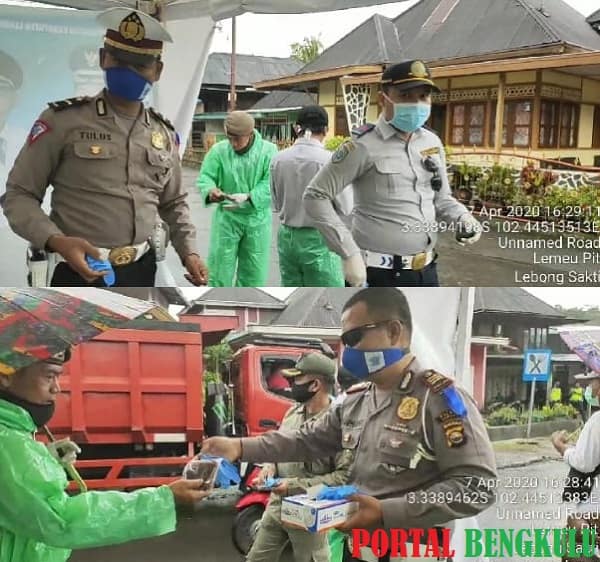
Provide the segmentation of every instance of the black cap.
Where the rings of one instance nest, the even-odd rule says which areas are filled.
[[[297,124],[304,128],[320,128],[328,126],[328,115],[325,109],[318,105],[309,105],[301,108],[296,119]]]
[[[17,90],[21,87],[23,80],[23,73],[20,66],[15,59],[4,51],[0,51],[0,88],[4,88]]]
[[[430,71],[423,61],[417,60],[411,60],[392,65],[386,68],[382,75],[381,84],[399,86],[399,89],[406,90],[420,86],[429,86],[438,93],[441,89],[432,81]]]

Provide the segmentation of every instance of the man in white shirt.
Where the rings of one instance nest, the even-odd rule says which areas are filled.
[[[598,500],[600,469],[600,414],[597,410],[585,424],[575,446],[568,444],[568,436],[566,431],[555,432],[552,436],[552,443],[556,449],[570,468],[563,500],[577,502],[576,512],[569,512],[567,520],[567,527],[580,530],[584,528],[596,529],[597,541],[600,536],[600,504]],[[598,405],[600,394],[600,373],[591,371],[584,374],[576,375],[575,379],[586,385],[585,398],[587,402],[593,406]],[[597,561],[597,557],[592,558],[582,557],[577,559],[583,561]],[[581,545],[582,535],[578,532],[576,542]]]
[[[316,105],[302,107],[297,117],[297,139],[293,146],[277,154],[271,162],[271,195],[273,210],[278,213],[281,222],[278,233],[278,248],[281,285],[289,287],[311,286],[318,287],[332,286],[344,287],[341,258],[328,248],[322,236],[304,210],[303,195],[309,183],[317,173],[331,158],[331,153],[323,147],[323,141],[328,130],[328,115],[323,107]],[[334,201],[335,212],[339,215],[348,215],[352,208],[351,192],[346,188]]]

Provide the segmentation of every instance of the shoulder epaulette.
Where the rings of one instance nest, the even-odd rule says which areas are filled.
[[[367,124],[365,124],[352,130],[352,135],[358,138],[362,137],[362,136],[371,131],[375,128],[375,124],[365,123]]]
[[[454,380],[433,370],[429,370],[424,374],[423,379],[424,384],[436,394],[441,394],[445,403],[453,415],[463,418],[467,416],[467,410],[463,399],[460,393],[454,384]]]
[[[428,387],[435,393],[440,393],[445,389],[453,385],[455,383],[452,379],[433,370],[428,370],[423,376],[423,380],[424,384]]]
[[[371,385],[371,383],[367,382],[363,382],[353,385],[346,390],[346,394],[348,395],[353,394],[360,392],[365,391],[369,389]]]
[[[165,117],[154,109],[150,107],[149,110],[152,116],[153,116],[160,121],[169,129],[174,132],[176,131],[174,125]]]
[[[84,105],[90,102],[92,98],[87,96],[82,97],[78,97],[66,99],[48,103],[48,106],[55,111],[61,111],[67,109]]]

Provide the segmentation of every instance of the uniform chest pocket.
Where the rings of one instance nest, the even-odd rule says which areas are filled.
[[[150,182],[153,187],[163,188],[173,175],[173,158],[169,152],[166,151],[147,149],[147,161],[149,165],[148,170],[150,177]]]
[[[115,144],[107,142],[76,141],[73,146],[75,155],[79,158],[87,160],[96,160],[98,161],[112,159],[117,155],[117,148]]]
[[[380,437],[378,441],[378,448],[380,463],[380,470],[385,473],[394,475],[409,469],[415,468],[413,459],[418,459],[417,447],[418,443],[413,437],[402,434],[398,434],[390,432],[384,432]]]
[[[375,187],[377,192],[383,195],[390,196],[402,190],[412,190],[414,180],[414,176],[408,164],[400,158],[386,158],[375,161],[374,165],[376,177],[375,180]]]

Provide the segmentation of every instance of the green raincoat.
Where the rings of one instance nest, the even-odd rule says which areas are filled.
[[[209,286],[218,287],[244,286],[253,287],[266,285],[268,279],[272,225],[270,183],[270,161],[277,152],[277,146],[263,139],[257,130],[250,150],[242,155],[236,154],[228,140],[221,141],[213,146],[204,158],[197,182],[198,187],[206,204],[209,190],[217,188],[228,194],[242,193],[251,195],[249,200],[237,208],[227,209],[231,202],[219,203],[213,216],[208,260]],[[237,269],[237,278],[234,284]]]
[[[177,526],[173,494],[167,486],[125,493],[111,491],[93,492],[70,496],[66,493],[67,479],[63,468],[48,452],[45,445],[34,440],[34,424],[29,414],[21,408],[0,399],[0,562],[63,562],[69,558],[72,549],[78,549],[111,545],[173,532]]]

